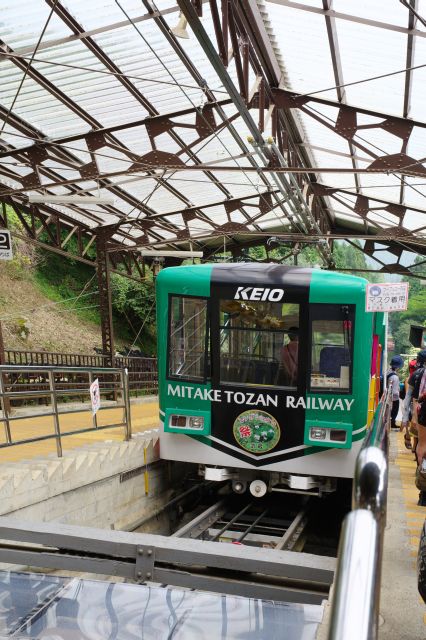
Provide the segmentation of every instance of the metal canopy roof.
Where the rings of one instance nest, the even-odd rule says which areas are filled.
[[[57,251],[65,251],[70,237],[78,235],[82,260],[100,228],[108,237],[108,250],[115,266],[127,251],[137,265],[136,247],[204,249],[206,258],[224,244],[238,256],[244,245],[265,243],[272,234],[296,244],[315,241],[326,265],[333,266],[330,248],[333,238],[360,238],[365,252],[379,261],[378,268],[393,273],[405,273],[418,253],[426,255],[426,168],[423,163],[426,122],[424,115],[426,56],[426,0],[304,0],[155,0],[69,0],[66,5],[58,0],[4,1],[0,29],[0,200],[15,207],[31,242],[44,230]],[[93,204],[28,204],[29,195],[93,195]],[[180,13],[188,19],[187,40],[174,36]],[[111,205],[96,204],[97,195],[114,197]],[[2,210],[0,224],[7,224],[7,209]]]

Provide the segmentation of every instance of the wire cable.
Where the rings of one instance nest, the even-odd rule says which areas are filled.
[[[158,55],[158,53],[154,50],[127,13],[120,4],[119,0],[114,0],[126,17],[131,23],[142,39],[169,75],[175,80],[174,76]],[[217,133],[212,129],[211,125],[204,116],[201,108],[197,108],[193,101],[182,87],[181,91],[199,113],[214,136],[229,155],[231,155],[228,149]],[[235,163],[255,189],[256,188],[251,179],[246,173],[236,160],[234,160]],[[273,187],[269,180],[263,181],[267,184],[269,189]],[[152,1],[151,3],[154,9],[158,11],[156,4]],[[247,148],[242,141],[240,136],[238,137],[246,150]],[[286,211],[286,223],[288,223],[289,217]],[[244,214],[249,220],[250,225],[250,216],[244,212]],[[257,163],[253,159],[254,165],[259,170]],[[276,213],[278,221],[281,221],[277,213]],[[209,87],[204,87],[205,91]],[[212,181],[214,185],[216,183]]]
[[[30,63],[35,62],[48,65],[68,68],[80,71],[84,71],[106,75],[115,77],[141,81],[155,84],[159,84],[171,86],[182,86],[189,89],[199,89],[199,86],[184,84],[180,85],[175,82],[146,77],[119,72],[115,72],[101,69],[98,69],[65,63],[55,62],[54,61],[41,58],[37,58],[18,54],[9,52],[2,52],[2,56],[13,59],[30,60]],[[214,89],[215,93],[227,94],[226,90]]]
[[[300,93],[295,92],[297,97],[306,97],[338,89],[356,85],[389,77],[410,71],[412,71],[426,67],[426,63],[421,64],[409,67],[396,71],[367,78],[360,80],[342,84],[336,85],[323,89],[313,91],[306,93]]]
[[[150,316],[153,308],[156,302],[155,297],[154,295],[154,299],[150,308],[146,315],[138,332],[130,348],[129,347],[129,351],[131,351],[136,343],[146,323],[146,322]]]
[[[61,300],[57,301],[53,301],[36,307],[33,306],[22,309],[19,313],[7,314],[0,317],[0,321],[6,321],[9,319],[14,318],[27,313],[28,312],[35,313],[41,310],[58,305],[67,303],[71,300],[77,300],[82,297],[96,294],[99,290],[94,290],[96,291],[89,292],[82,295],[75,296]]]
[[[35,48],[33,52],[29,63],[24,73],[22,78],[7,114],[1,128],[0,133],[2,133],[8,121],[19,95],[34,57],[45,33],[49,24],[51,18],[54,12],[58,0],[54,0],[51,10],[48,16],[40,35]]]

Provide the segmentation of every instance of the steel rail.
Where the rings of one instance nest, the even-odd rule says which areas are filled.
[[[250,502],[242,509],[228,522],[220,529],[220,531],[211,538],[211,541],[215,541],[219,539],[222,534],[233,524],[237,521],[239,517],[245,513],[252,505],[252,503]]]
[[[340,540],[328,640],[375,640],[378,636],[378,626],[382,553],[386,515],[389,439],[388,435],[391,404],[391,394],[388,392],[377,409],[356,462],[353,496],[353,510],[345,517]]]

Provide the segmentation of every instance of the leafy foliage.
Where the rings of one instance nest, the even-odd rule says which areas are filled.
[[[130,327],[133,333],[132,344],[139,332],[139,337],[136,344],[142,351],[148,355],[154,354],[156,347],[155,310],[155,292],[153,279],[151,273],[146,281],[138,282],[121,277],[116,274],[111,274],[111,281],[113,290],[112,303],[117,316],[121,321],[124,319]]]
[[[41,260],[34,274],[35,281],[42,292],[50,299],[56,301],[66,301],[63,306],[68,308],[81,317],[100,325],[100,315],[98,305],[98,284],[95,270],[90,266],[82,263],[72,258],[72,253],[76,252],[78,246],[74,243],[67,247],[71,254],[68,258],[39,248]],[[126,344],[132,345],[139,332],[135,347],[152,354],[155,350],[155,324],[151,321],[155,314],[155,309],[152,305],[154,298],[154,289],[152,280],[140,283],[129,280],[116,274],[111,274],[112,302],[114,330],[117,338]],[[145,323],[144,328],[140,331],[142,323],[151,308],[150,318]]]
[[[371,282],[383,282],[384,279],[383,274],[375,272],[369,272],[370,266],[367,262],[366,258],[359,241],[355,240],[350,244],[345,241],[336,241],[334,244],[333,255],[336,265],[336,270],[347,270],[354,275],[364,277]],[[297,255],[296,263],[300,266],[322,267],[323,261],[317,247],[314,243],[304,246]],[[280,261],[284,264],[295,264],[295,259],[290,245],[282,245],[275,248],[269,252],[270,257]],[[248,250],[247,258],[261,261],[266,260],[266,252],[264,247],[253,247]]]
[[[426,326],[426,291],[421,279],[405,276],[401,279],[409,283],[409,299],[407,311],[403,312],[389,314],[390,324],[395,342],[395,353],[409,353],[415,351],[409,341],[410,325],[413,324]],[[424,258],[419,256],[416,260],[416,266],[411,270],[426,280],[426,265],[422,264]]]

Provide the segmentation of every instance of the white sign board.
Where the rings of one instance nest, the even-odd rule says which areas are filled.
[[[0,229],[0,260],[10,260],[13,258],[11,236],[9,231],[5,229]]]
[[[90,386],[90,394],[92,407],[92,411],[93,415],[95,415],[100,407],[100,401],[99,380],[97,379],[96,378]]]
[[[398,283],[377,283],[367,285],[366,298],[366,312],[383,312],[402,311],[407,309],[408,303],[408,283],[404,282]]]

